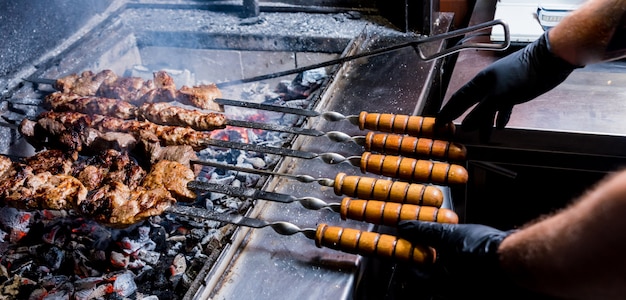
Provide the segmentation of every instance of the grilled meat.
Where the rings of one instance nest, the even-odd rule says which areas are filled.
[[[17,163],[11,163],[6,171],[8,176],[4,177],[0,186],[0,197],[3,203],[12,207],[27,209],[39,209],[43,208],[59,210],[64,209],[71,209],[73,204],[87,196],[87,190],[80,181],[72,176],[63,174],[56,174],[46,171],[35,173],[30,166]]]
[[[196,199],[195,193],[187,189],[187,183],[194,179],[194,173],[187,167],[177,162],[163,160],[156,163],[147,174],[126,153],[110,150],[100,155],[77,161],[72,160],[62,165],[63,154],[55,150],[35,155],[40,159],[29,158],[28,162],[36,164],[37,170],[24,162],[13,162],[6,157],[0,155],[0,202],[15,208],[38,209],[73,210],[84,216],[105,224],[118,227],[136,223],[150,216],[160,215],[171,205],[180,200],[189,201]],[[53,172],[65,172],[65,168],[61,170],[57,166],[69,164],[73,165],[69,174],[53,174]],[[44,169],[46,165],[50,166],[52,172]]]
[[[118,78],[114,72],[110,70],[104,70],[95,74],[91,71],[83,71],[80,75],[74,74],[58,79],[53,86],[55,89],[64,93],[69,93],[71,92],[80,95],[95,95],[102,84],[105,83],[109,84],[116,81]]]
[[[137,107],[134,105],[122,100],[110,98],[91,96],[83,96],[73,93],[67,93],[55,92],[45,96],[45,103],[52,111],[74,111],[92,115],[94,114],[105,115],[122,119],[134,119],[137,115]]]
[[[29,166],[34,174],[45,172],[49,172],[54,175],[62,174],[63,175],[71,174],[73,165],[76,160],[74,154],[55,149],[53,150],[41,151],[32,156],[23,159],[23,163]]]
[[[206,131],[223,128],[226,128],[226,117],[220,113],[206,113],[201,111],[188,109],[167,103],[147,103],[140,106],[138,110],[138,115],[140,119],[144,119],[159,125],[180,126],[189,127],[195,130]]]
[[[57,90],[66,93],[72,93],[84,96],[96,96],[110,98],[120,99],[139,106],[145,103],[152,103],[177,101],[181,103],[194,106],[203,109],[217,111],[223,111],[223,106],[214,102],[214,99],[221,97],[222,94],[216,84],[204,84],[192,87],[184,86],[177,91],[172,77],[164,71],[155,72],[153,80],[144,80],[138,77],[116,77],[111,70],[106,70],[96,74],[89,71],[83,72],[80,76],[73,74],[57,80],[54,86]]]
[[[129,156],[127,151],[118,151],[111,149],[107,149],[98,155],[90,157],[74,163],[72,170],[72,175],[78,178],[91,190],[108,183],[113,182],[120,182],[128,186],[132,189],[141,185],[143,179],[146,175],[146,171],[136,162]]]
[[[65,129],[76,135],[76,132],[82,132],[95,130],[102,133],[107,132],[118,132],[131,134],[138,140],[149,142],[158,142],[162,145],[168,146],[173,145],[190,145],[194,150],[198,151],[207,147],[206,141],[210,139],[210,133],[191,129],[184,127],[159,125],[148,121],[126,120],[98,115],[91,116],[74,112],[44,112],[38,116],[37,124],[28,124],[32,121],[24,120],[19,129],[22,134],[28,137],[31,133],[40,136],[56,136],[57,132],[48,130],[45,126],[36,126],[40,123],[54,122],[62,124]],[[70,140],[71,143],[79,143],[83,141],[87,142],[92,140],[84,137]],[[82,148],[78,144],[74,148]]]
[[[176,201],[166,189],[162,187],[150,190],[140,187],[132,189],[120,182],[111,182],[91,192],[89,196],[85,200],[81,201],[76,204],[76,211],[80,214],[88,217],[98,222],[117,227],[121,227],[134,224],[151,216],[161,215],[167,208],[176,202]]]
[[[25,119],[20,123],[18,129],[21,134],[36,150],[41,150],[45,148],[52,149],[59,149],[67,151],[71,153],[88,152],[94,152],[98,150],[105,149],[127,150],[132,149],[136,146],[137,140],[134,134],[118,132],[102,132],[94,128],[90,128],[91,120],[88,116],[84,118],[73,119],[74,123],[66,126],[61,122],[48,118],[41,118],[36,121]]]
[[[143,103],[143,96],[149,92],[157,89],[156,86],[152,80],[145,81],[141,78],[137,77],[119,77],[116,81],[108,83],[103,83],[97,91],[96,95],[102,97],[120,99],[134,104]],[[172,100],[157,99],[163,101],[170,101]]]
[[[208,110],[219,111],[223,112],[224,110],[223,106],[214,102],[215,99],[223,96],[217,85],[213,84],[203,84],[196,86],[190,87],[186,86],[182,86],[177,95],[176,100],[182,103]]]
[[[148,189],[156,189],[163,186],[166,189],[176,198],[182,201],[189,202],[196,199],[196,194],[187,188],[187,183],[195,179],[195,173],[189,168],[177,162],[173,161],[161,160],[152,166],[151,171],[144,179],[142,186]]]
[[[63,112],[72,111],[92,115],[103,115],[127,120],[132,119],[147,120],[157,124],[164,125],[190,127],[196,130],[208,131],[226,127],[226,118],[222,113],[206,112],[194,109],[190,109],[164,102],[156,103],[145,103],[138,107],[119,99],[106,98],[91,96],[81,96],[74,94],[67,94],[56,92],[45,96],[45,103],[54,111]]]

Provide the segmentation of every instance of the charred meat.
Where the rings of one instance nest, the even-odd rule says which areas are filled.
[[[226,118],[222,113],[206,112],[195,109],[190,109],[165,102],[151,103],[145,103],[138,107],[123,100],[92,96],[80,96],[76,94],[68,94],[56,92],[45,96],[45,103],[50,107],[52,111],[63,112],[78,112],[90,115],[101,115],[128,120],[132,119],[145,120],[161,125],[190,127],[196,130],[207,131],[226,127]]]
[[[153,74],[153,80],[147,80],[137,77],[118,77],[110,70],[105,70],[95,74],[90,71],[86,71],[79,75],[73,74],[57,80],[54,86],[57,90],[63,93],[72,93],[84,96],[93,96],[120,99],[135,105],[139,106],[145,103],[152,103],[177,101],[184,104],[194,106],[206,110],[223,111],[223,107],[213,101],[223,95],[216,84],[203,84],[191,87],[183,86],[177,91],[173,78],[164,71],[158,71]]]

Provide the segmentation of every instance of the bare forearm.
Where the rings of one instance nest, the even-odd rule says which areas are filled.
[[[552,52],[569,62],[575,65],[581,66],[606,60],[615,59],[624,55],[625,51],[607,51],[608,46],[616,36],[615,31],[623,29],[626,13],[626,0],[589,0],[578,9],[565,18],[555,27],[549,32],[549,36]]]
[[[626,240],[622,237],[626,227],[626,170],[608,178],[570,207],[561,212],[522,229],[506,238],[499,247],[500,262],[506,273],[510,275],[514,282],[533,290],[570,299],[622,299],[626,293]]]

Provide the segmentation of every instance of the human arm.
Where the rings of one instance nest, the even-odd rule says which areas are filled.
[[[498,60],[481,71],[453,94],[437,115],[438,123],[445,124],[456,119],[477,103],[462,121],[463,129],[468,131],[479,130],[483,141],[489,138],[495,121],[496,128],[502,128],[507,124],[514,105],[529,101],[557,86],[565,80],[573,70],[584,65],[609,59],[613,59],[625,54],[624,35],[626,0],[590,0],[577,10],[564,19],[556,26],[529,45]]]
[[[469,280],[482,279],[479,283],[488,287],[493,286],[494,282],[509,283],[549,295],[572,299],[623,299],[626,294],[626,237],[621,236],[626,230],[626,169],[608,177],[570,206],[551,216],[543,218],[516,231],[503,231],[483,225],[471,224],[447,224],[410,221],[400,222],[399,234],[413,242],[434,246],[438,253],[438,262],[450,272],[450,276]]]
[[[626,221],[626,171],[622,171],[610,176],[569,207],[555,215],[530,225],[508,236],[500,245],[498,252],[502,269],[518,284],[534,290],[561,297],[575,299],[623,299],[626,293]]]
[[[626,54],[623,49],[610,49],[612,44],[623,38],[624,26],[626,22],[626,0],[589,0],[581,5],[578,9],[572,12],[550,31],[549,36],[552,53],[562,58],[572,64],[581,66],[622,57]]]

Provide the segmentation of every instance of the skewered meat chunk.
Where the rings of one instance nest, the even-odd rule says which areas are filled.
[[[41,151],[32,156],[23,159],[24,163],[30,167],[31,167],[34,174],[47,171],[54,175],[61,174],[68,175],[66,174],[71,174],[73,164],[75,160],[73,155],[70,153],[56,149],[53,150]]]
[[[176,201],[165,188],[161,187],[153,189],[147,189],[140,187],[132,190],[127,186],[120,182],[112,182],[99,188],[91,193],[89,197],[84,200],[77,203],[77,210],[79,214],[90,217],[92,219],[105,224],[118,227],[134,224],[148,217],[162,214],[164,211]]]
[[[3,190],[3,200],[10,206],[18,208],[37,209],[43,208],[59,210],[64,209],[71,209],[75,203],[86,198],[87,194],[87,190],[81,182],[73,176],[61,174],[54,175],[48,171],[34,174],[31,167],[23,167],[13,179],[8,179],[13,187]]]
[[[84,118],[74,119],[74,123],[70,126],[65,126],[62,122],[47,118],[42,118],[36,121],[25,119],[20,123],[18,130],[30,144],[38,150],[46,148],[67,150],[71,153],[86,152],[94,152],[100,149],[114,149],[119,150],[128,149],[132,149],[137,145],[137,140],[133,134],[118,132],[101,132],[89,126],[91,118]]]
[[[204,130],[208,131],[226,127],[226,119],[224,115],[220,113],[204,112],[197,110],[192,110],[166,103],[147,103],[139,107],[138,112],[138,116],[143,119],[147,120],[156,124],[174,126],[188,126],[196,130]]]
[[[156,89],[156,86],[152,80],[145,81],[141,78],[137,77],[122,77],[113,82],[106,82],[101,85],[96,94],[98,96],[102,97],[120,99],[135,104],[141,104],[143,100],[143,96],[149,92]]]
[[[141,183],[147,172],[133,160],[130,157],[126,151],[121,152],[113,149],[109,149],[97,155],[74,164],[72,174],[80,180],[91,190],[96,188],[106,183],[118,181],[128,186],[132,189],[138,187]]]
[[[144,80],[138,77],[124,77],[110,76],[114,72],[106,70],[94,75],[91,71],[84,72],[79,76],[74,74],[58,80],[54,87],[63,93],[72,93],[84,96],[96,96],[110,98],[120,99],[139,106],[145,103],[152,103],[177,101],[184,104],[194,106],[203,109],[223,112],[224,108],[213,100],[223,96],[216,84],[203,84],[191,87],[187,86],[183,86],[180,90],[177,90],[173,79],[166,71],[158,71],[153,74],[153,80]]]
[[[144,178],[143,187],[150,189],[155,189],[160,187],[164,187],[177,199],[186,202],[192,201],[196,199],[196,194],[187,188],[187,183],[194,180],[195,174],[190,168],[186,167],[180,163],[173,161],[161,160],[151,167],[151,172]]]
[[[59,92],[55,92],[46,96],[45,101],[52,111],[63,112],[73,111],[90,115],[101,115],[123,119],[144,119],[157,124],[176,126],[188,126],[197,130],[212,130],[226,127],[226,118],[222,113],[206,112],[195,109],[190,109],[164,102],[154,103],[145,103],[138,107],[134,105],[119,99],[106,98],[93,96],[81,96],[74,94],[64,94]]]
[[[74,111],[92,115],[95,114],[104,115],[124,119],[134,119],[137,115],[137,107],[123,100],[102,97],[90,96],[83,96],[72,93],[53,92],[45,97],[45,103],[52,111]]]
[[[104,70],[95,74],[91,71],[83,71],[80,75],[74,74],[58,79],[53,86],[57,90],[66,93],[70,92],[81,95],[95,95],[98,90],[103,83],[111,83],[117,81],[117,76],[112,70]]]
[[[187,188],[187,183],[195,178],[191,169],[181,163],[163,160],[156,163],[147,174],[143,171],[137,171],[140,166],[125,153],[110,150],[101,155],[74,162],[71,174],[78,174],[77,177],[67,174],[54,174],[45,170],[43,160],[29,160],[40,165],[40,173],[34,173],[33,168],[23,162],[13,162],[6,157],[0,155],[0,202],[13,207],[27,209],[37,209],[74,210],[84,216],[111,226],[120,227],[136,223],[148,217],[162,214],[170,206],[180,199],[188,201],[195,199],[195,194]],[[49,153],[38,153],[39,158],[60,158],[59,152],[53,151]],[[49,165],[55,170],[58,163]],[[81,178],[89,178],[89,182],[81,181]]]
[[[197,151],[207,147],[206,141],[211,139],[210,133],[199,131],[184,127],[160,125],[145,121],[127,120],[97,115],[91,117],[84,114],[72,112],[45,112],[40,114],[37,123],[39,123],[43,120],[50,120],[59,123],[68,128],[75,128],[71,132],[78,132],[78,130],[96,130],[102,132],[119,132],[132,134],[139,140],[144,140],[147,142],[158,142],[162,145],[188,145]],[[32,125],[25,124],[20,127],[20,132],[24,135],[32,134]],[[48,136],[50,135],[43,127],[38,136]],[[86,141],[84,139],[69,140],[69,142],[77,142]],[[73,148],[80,148],[78,144]],[[23,121],[24,124],[29,121]]]
[[[180,103],[192,105],[203,109],[223,112],[224,110],[223,106],[213,101],[217,98],[222,97],[222,93],[215,84],[202,84],[202,85],[190,87],[186,86],[181,87],[177,99]]]

